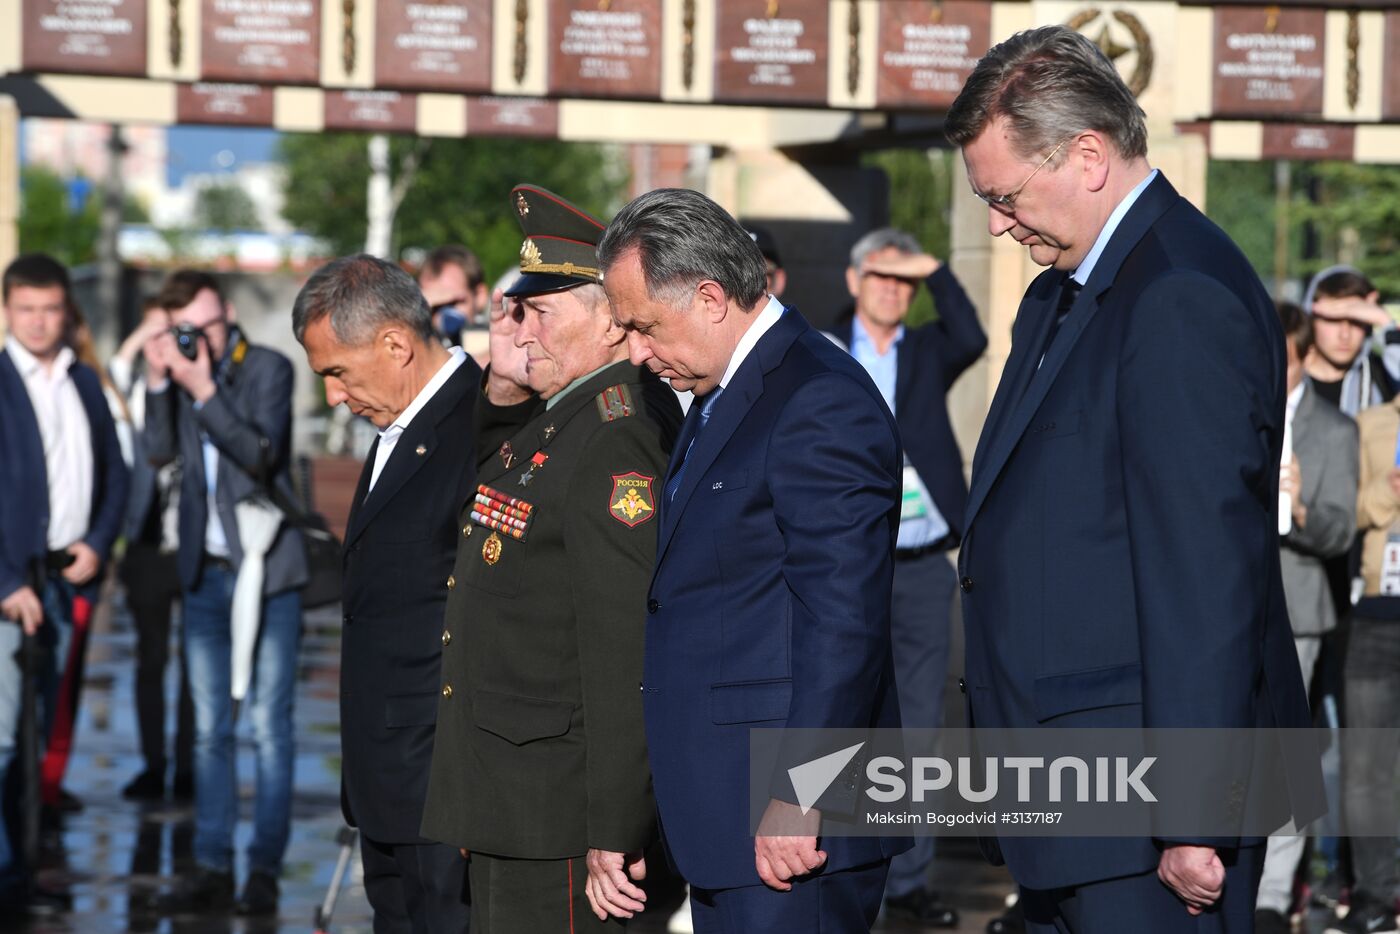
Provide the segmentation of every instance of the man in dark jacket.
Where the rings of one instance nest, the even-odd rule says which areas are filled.
[[[624,332],[613,323],[592,250],[603,225],[564,200],[532,186],[518,186],[510,200],[528,236],[521,249],[521,276],[508,291],[515,346],[525,349],[530,396],[511,407],[491,389],[488,407],[513,409],[527,420],[480,457],[479,484],[460,510],[457,561],[448,579],[439,711],[423,834],[469,850],[474,934],[518,934],[603,927],[594,913],[589,867],[605,864],[624,881],[653,834],[655,821],[642,718],[641,678],[646,589],[655,555],[659,487],[681,417],[676,397],[658,378],[628,362]],[[478,426],[503,423],[500,412],[478,412]]]
[[[181,582],[186,657],[196,715],[194,872],[156,904],[165,912],[225,910],[231,906],[233,890],[233,837],[238,814],[234,735],[232,616],[234,586],[247,554],[237,508],[245,499],[266,497],[273,486],[283,501],[291,501],[292,368],[289,359],[271,349],[250,344],[235,324],[217,279],[205,272],[178,269],[166,280],[156,300],[180,330],[159,335],[145,347],[148,380],[145,437],[150,458],[158,465],[181,458],[177,567]],[[300,588],[307,582],[307,560],[301,534],[284,521],[265,554],[261,612],[247,708],[256,742],[258,774],[253,838],[248,851],[250,872],[237,908],[244,914],[270,914],[276,911],[279,875],[290,829],[294,744],[292,715],[301,620]]]
[[[4,780],[15,758],[15,739],[21,713],[21,672],[15,658],[22,632],[34,637],[42,651],[36,686],[42,708],[41,735],[66,743],[72,727],[71,714],[81,683],[82,635],[102,577],[101,570],[119,533],[130,481],[98,374],[76,360],[69,340],[76,321],[68,273],[60,263],[39,253],[16,258],[3,274],[3,302],[8,335],[0,359],[0,581],[0,783],[12,791],[18,783]],[[23,867],[13,852],[4,817],[16,811],[0,800],[0,917],[27,898]],[[57,714],[62,707],[71,712],[64,723]]]
[[[325,382],[327,403],[341,404],[370,419],[380,433],[364,464],[345,539],[341,683],[342,803],[347,820],[360,829],[366,891],[374,911],[376,932],[460,931],[467,930],[466,864],[456,849],[424,839],[419,833],[437,712],[443,611],[458,535],[456,512],[475,486],[471,417],[481,372],[460,347],[445,348],[433,335],[431,310],[411,278],[397,266],[365,254],[339,259],[321,268],[301,290],[293,310],[293,330],[306,351],[309,364]]]

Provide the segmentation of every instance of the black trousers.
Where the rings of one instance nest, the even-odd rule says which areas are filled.
[[[470,903],[467,891],[467,865],[457,848],[442,844],[396,844],[373,841],[361,833],[361,849],[366,893],[374,913],[373,929],[376,934],[462,934],[469,930]]]
[[[170,657],[170,641],[173,605],[180,591],[174,555],[161,554],[157,545],[134,542],[129,545],[122,564],[121,577],[126,587],[127,601],[137,631],[137,667],[134,693],[141,748],[146,770],[164,776],[167,766],[165,673]],[[194,718],[183,653],[178,655],[180,671],[175,748],[175,768],[177,774],[193,776],[192,758]]]

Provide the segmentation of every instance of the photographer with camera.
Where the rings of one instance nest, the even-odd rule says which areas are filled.
[[[234,506],[244,499],[267,496],[273,484],[286,500],[294,499],[290,476],[293,373],[290,361],[278,352],[250,344],[231,319],[232,310],[213,275],[189,269],[172,272],[156,299],[171,316],[172,328],[153,337],[144,347],[148,384],[144,442],[155,465],[181,458],[177,564],[184,608],[185,652],[195,710],[195,869],[155,903],[168,913],[220,911],[233,907],[233,839],[238,809],[231,666],[231,614],[235,581],[246,555]],[[289,835],[294,750],[292,713],[301,619],[300,589],[309,578],[302,534],[285,522],[266,553],[262,611],[248,701],[256,749],[257,773],[253,837],[248,850],[249,875],[236,907],[240,914],[261,915],[276,912],[279,874]]]

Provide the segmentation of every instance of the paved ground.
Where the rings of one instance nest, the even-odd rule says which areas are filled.
[[[143,807],[121,799],[120,788],[140,769],[133,706],[134,634],[121,608],[95,619],[79,730],[66,787],[86,804],[84,811],[66,818],[61,829],[47,833],[41,880],[46,887],[67,891],[73,898],[72,912],[29,923],[24,934],[100,934],[119,931],[218,934],[313,930],[314,911],[326,893],[338,851],[336,838],[342,827],[338,797],[339,750],[337,705],[340,614],[333,610],[308,614],[299,675],[297,707],[298,739],[294,825],[284,878],[280,918],[260,923],[224,918],[198,918],[174,922],[150,916],[139,908],[145,898],[171,880],[172,869],[188,858],[191,828],[190,809],[176,806]],[[963,913],[962,931],[982,932],[1010,889],[1006,875],[984,864],[970,840],[949,840],[942,843],[933,879]],[[339,899],[330,930],[342,934],[371,931],[371,917],[357,873],[352,873]],[[646,934],[663,931],[670,912],[679,904],[680,892],[674,885],[660,885],[653,893],[653,906],[631,929]],[[245,817],[239,846],[245,842],[252,794],[252,750],[244,729],[240,734],[240,763]],[[889,925],[879,930],[918,932],[916,927]]]

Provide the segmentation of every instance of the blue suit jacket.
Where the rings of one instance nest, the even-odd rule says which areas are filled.
[[[30,581],[30,571],[35,561],[42,560],[48,551],[49,497],[47,471],[40,431],[25,384],[8,352],[0,351],[0,480],[0,597],[5,597]],[[123,460],[113,420],[97,373],[79,362],[69,370],[88,418],[93,447],[94,481],[89,529],[82,539],[105,561],[120,531],[128,492],[128,471]],[[102,579],[101,573],[83,590],[86,595],[93,596]]]
[[[967,493],[962,457],[949,419],[946,395],[961,374],[979,358],[987,346],[987,338],[977,318],[976,309],[945,263],[926,280],[940,317],[937,322],[907,330],[897,347],[895,415],[905,453],[927,488],[956,542],[961,536]],[[849,348],[853,342],[854,316],[840,325],[834,333]]]
[[[888,630],[894,542],[897,530],[901,456],[894,422],[869,377],[859,365],[789,308],[738,368],[694,446],[672,504],[662,506],[656,571],[649,592],[643,695],[648,747],[664,838],[680,874],[703,889],[759,885],[750,822],[749,732],[753,727],[865,727],[899,725]],[[823,840],[831,871],[876,861],[908,845],[893,838],[828,837]],[[693,424],[683,430],[668,475],[675,471]]]
[[[1226,236],[1158,176],[1125,215],[1041,363],[1063,275],[1048,269],[1027,290],[1013,330],[1013,347],[975,455],[961,563],[969,713],[975,727],[1305,727],[1310,721],[1281,586],[1276,516],[1285,393],[1284,343],[1273,305],[1245,258]],[[1000,849],[1017,882],[1035,888],[1058,887],[1154,869],[1162,841],[1148,838],[1065,839],[1001,838]],[[1320,776],[1315,764],[1287,775],[1294,814],[1301,824],[1316,816]],[[1198,773],[1200,799],[1228,794],[1218,775]],[[1280,771],[1256,767],[1254,782],[1279,782]],[[1254,842],[1228,837],[1198,841],[1223,846]]]

